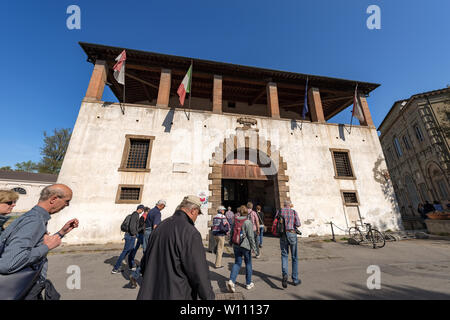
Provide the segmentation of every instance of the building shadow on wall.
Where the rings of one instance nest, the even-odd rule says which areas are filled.
[[[171,108],[168,112],[163,122],[162,126],[166,127],[165,128],[164,132],[169,133],[170,133],[173,123],[175,108]]]
[[[403,286],[385,285],[381,284],[381,289],[370,290],[366,287],[361,287],[361,285],[353,283],[347,283],[347,287],[343,288],[341,292],[339,293],[322,290],[318,291],[316,295],[308,295],[302,296],[294,293],[290,294],[294,299],[313,300],[322,300],[326,299],[337,300],[446,300],[450,299],[450,294],[441,292],[427,290],[420,288],[409,286]]]

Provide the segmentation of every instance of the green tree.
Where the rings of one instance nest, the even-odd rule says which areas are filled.
[[[15,165],[15,171],[34,172],[36,172],[38,169],[38,163],[34,163],[33,161],[29,160],[29,161],[17,163]]]
[[[15,171],[10,167],[12,166],[2,166],[4,167],[0,167],[0,171]]]
[[[68,129],[54,129],[54,135],[49,136],[44,130],[44,145],[41,149],[41,155],[43,156],[38,166],[38,171],[41,173],[49,173],[58,174],[61,168],[64,157],[70,140],[71,134],[71,129],[67,128]]]

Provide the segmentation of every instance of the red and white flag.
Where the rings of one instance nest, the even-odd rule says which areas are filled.
[[[189,93],[191,89],[192,71],[192,63],[188,71],[178,89],[177,92],[179,96],[179,100],[181,105],[185,105],[184,104],[186,93]]]
[[[124,49],[121,54],[114,60],[117,61],[113,68],[114,72],[114,77],[118,83],[122,84],[123,86],[125,83],[125,68],[126,52]]]
[[[356,117],[360,122],[360,123],[364,122],[364,116],[360,105],[359,100],[357,93],[357,84],[355,88],[355,89],[352,116]]]

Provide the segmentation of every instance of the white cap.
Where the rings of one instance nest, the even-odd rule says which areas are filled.
[[[164,200],[160,200],[155,204],[157,205],[161,205],[161,204],[165,206],[166,206],[166,201]]]

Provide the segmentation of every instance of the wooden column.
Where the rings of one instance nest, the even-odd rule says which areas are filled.
[[[360,125],[364,126],[375,127],[373,123],[373,122],[368,105],[367,101],[364,95],[359,95],[359,98],[361,103],[361,107],[364,117],[364,122],[360,123]]]
[[[268,116],[270,117],[280,119],[279,103],[276,83],[270,82],[267,85],[267,100]]]
[[[171,70],[169,69],[162,69],[161,71],[161,75],[159,88],[156,106],[159,106],[168,107],[170,95],[171,83]]]
[[[214,75],[213,92],[213,113],[223,114],[222,113],[222,76],[216,75]]]
[[[312,123],[313,122],[325,122],[322,104],[319,89],[313,87],[308,90],[308,104],[311,116]]]
[[[101,101],[103,96],[104,88],[107,78],[107,66],[106,61],[102,60],[97,60],[95,64],[89,84],[85,97],[85,100],[97,101]]]

